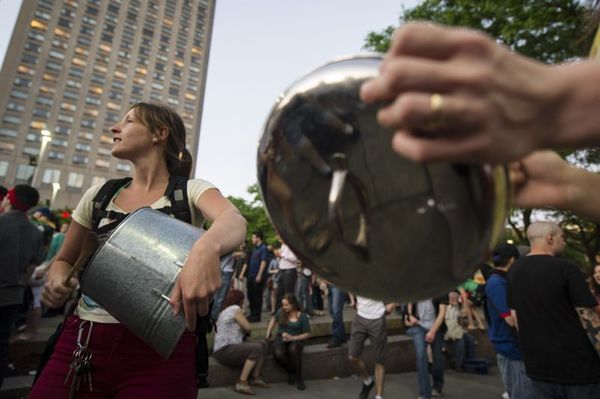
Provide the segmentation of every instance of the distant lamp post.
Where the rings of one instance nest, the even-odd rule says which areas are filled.
[[[55,182],[53,183],[52,184],[52,195],[50,205],[51,210],[54,206],[55,200],[59,190],[60,190],[61,187],[59,183]]]
[[[39,185],[38,180],[39,182],[39,176],[45,153],[48,144],[52,139],[52,135],[51,131],[45,129],[41,131],[41,143],[39,156],[37,162],[32,180],[32,187],[38,187]]]

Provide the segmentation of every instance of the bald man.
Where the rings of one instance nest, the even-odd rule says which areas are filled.
[[[528,256],[519,258],[508,272],[508,305],[517,324],[519,341],[523,354],[527,376],[531,378],[536,394],[535,398],[571,399],[588,398],[600,398],[600,357],[594,346],[598,346],[598,337],[600,337],[600,319],[595,309],[597,305],[595,298],[591,294],[582,273],[576,264],[558,257],[563,251],[565,247],[563,232],[557,224],[545,221],[532,223],[526,232],[531,246],[531,251]]]

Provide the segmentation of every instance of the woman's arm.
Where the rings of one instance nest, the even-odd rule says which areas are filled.
[[[298,335],[289,335],[288,341],[299,341],[308,339],[311,337],[311,333],[310,332],[306,332]]]
[[[204,315],[208,313],[210,299],[222,283],[219,257],[237,248],[244,240],[246,233],[246,221],[235,207],[215,189],[207,189],[197,200],[195,205],[212,224],[210,228],[194,243],[188,258],[181,271],[171,294],[171,304],[176,314],[183,309],[188,330],[193,331],[195,328],[197,315]]]
[[[252,331],[252,326],[244,315],[242,310],[238,309],[235,313],[234,315],[234,319],[240,326],[244,331],[248,333]]]
[[[63,244],[48,271],[47,277],[47,281],[42,292],[42,301],[44,305],[50,308],[56,308],[61,307],[77,286],[78,282],[76,278],[72,278],[69,284],[65,285],[65,279],[71,271],[79,256],[83,245],[83,241],[86,236],[90,234],[90,230],[73,221],[67,233]]]
[[[275,317],[272,317],[269,322],[266,332],[266,336],[265,336],[267,340],[270,340],[271,338],[272,331],[275,325]]]
[[[439,309],[438,314],[433,326],[432,327],[427,333],[425,337],[426,342],[431,343],[434,341],[436,333],[444,322],[445,321],[446,305],[444,304],[439,304]]]

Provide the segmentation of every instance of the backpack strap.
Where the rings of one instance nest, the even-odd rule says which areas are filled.
[[[101,187],[92,201],[93,202],[92,215],[92,231],[97,231],[100,221],[104,218],[119,219],[118,213],[114,212],[111,216],[111,211],[106,211],[106,208],[111,200],[118,191],[132,180],[131,176],[120,179],[113,179],[109,180]]]
[[[187,186],[188,178],[175,175],[171,175],[169,179],[169,183],[164,195],[168,197],[171,203],[170,210],[168,207],[164,208],[164,212],[171,214],[176,218],[189,224],[192,222],[191,213],[188,201]]]

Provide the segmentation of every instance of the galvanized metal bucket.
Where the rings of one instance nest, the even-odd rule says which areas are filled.
[[[164,357],[168,358],[179,340],[185,328],[185,320],[182,311],[176,317],[168,300],[176,279],[194,243],[205,231],[150,208],[141,208],[124,219],[97,251],[87,266],[82,279],[81,285],[83,293],[94,300],[127,328]]]

